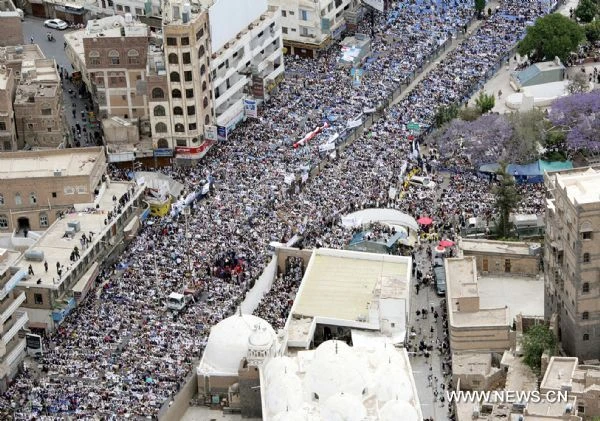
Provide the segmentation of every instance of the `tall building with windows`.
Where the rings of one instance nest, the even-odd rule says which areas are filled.
[[[280,8],[283,39],[283,43],[290,54],[306,57],[315,57],[316,52],[329,46],[333,40],[339,39],[349,23],[355,24],[357,11],[360,7],[360,0],[269,0],[270,5]]]
[[[545,174],[545,185],[548,191],[548,198],[546,204],[546,229],[544,245],[545,299],[545,316],[554,322],[558,338],[562,347],[569,356],[575,356],[583,360],[600,359],[600,191],[597,187],[600,183],[600,168],[578,168],[571,170],[549,173]]]
[[[9,151],[16,149],[16,133],[14,121],[14,114],[13,101],[16,89],[14,74],[14,71],[4,65],[0,65],[0,150]]]

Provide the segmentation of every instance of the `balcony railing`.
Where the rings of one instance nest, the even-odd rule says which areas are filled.
[[[7,344],[4,356],[0,360],[0,366],[3,366],[0,372],[6,370],[6,372],[10,371],[11,366],[15,363],[26,348],[26,338],[15,338]]]
[[[28,321],[28,316],[27,312],[23,311],[15,311],[13,314],[13,320],[4,326],[2,337],[2,341],[6,344],[22,329],[24,328]]]
[[[0,306],[0,326],[4,324],[9,317],[19,308],[21,304],[25,301],[26,297],[25,293],[22,291],[13,299],[7,300],[7,302]]]

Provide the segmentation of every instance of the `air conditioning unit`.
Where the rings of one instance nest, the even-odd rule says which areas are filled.
[[[53,174],[55,176],[62,176],[62,170],[60,169],[54,169]]]

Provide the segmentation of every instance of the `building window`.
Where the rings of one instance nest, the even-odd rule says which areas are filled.
[[[173,114],[176,115],[183,115],[183,108],[178,106],[173,108]]]
[[[7,229],[8,227],[8,219],[6,215],[0,215],[0,229]]]
[[[43,114],[41,115],[49,116],[47,115],[52,115],[52,109],[50,108],[43,108],[41,112]]]
[[[200,75],[204,75],[206,71],[206,66],[203,64],[200,69]]]
[[[183,64],[190,64],[191,62],[191,54],[188,52],[182,54],[182,60]]]
[[[203,37],[204,33],[204,32],[203,28],[200,28],[199,31],[196,32],[196,40],[198,40]]]
[[[70,186],[65,186],[64,189],[64,194],[67,195],[72,195],[76,192],[75,191],[74,187]]]
[[[4,201],[4,197],[1,193],[0,195],[0,206],[5,204]]]
[[[39,305],[43,305],[43,298],[42,294],[38,293],[34,293],[34,304]]]
[[[184,74],[184,80],[187,82],[192,81],[192,71],[185,71]]]
[[[593,236],[593,235],[592,231],[582,232],[582,239],[585,240],[592,240]]]
[[[154,107],[154,116],[161,117],[166,115],[166,112],[164,107],[160,105]]]
[[[128,6],[124,6],[124,10],[126,13],[130,13],[130,7]]]
[[[583,263],[590,263],[590,253],[584,253],[583,256]]]
[[[122,12],[123,10],[123,6],[121,5],[117,5],[116,7],[117,11],[118,11]]]
[[[589,312],[586,311],[582,313],[582,320],[588,320],[589,318]]]
[[[57,198],[57,192],[52,192],[52,198]]]
[[[281,11],[282,17],[287,17],[287,14],[285,10],[283,10]]]
[[[49,223],[48,219],[48,215],[45,213],[40,213],[39,218],[40,227],[48,227]]]
[[[22,203],[22,199],[20,193],[17,192],[15,195],[15,205],[21,205]]]
[[[170,81],[173,82],[180,82],[180,76],[178,72],[171,72],[170,75]]]
[[[589,341],[589,334],[585,333],[584,335],[583,333],[583,341]]]
[[[183,124],[179,123],[178,122],[175,126],[175,132],[185,132],[185,128]]]
[[[143,9],[139,8],[135,8],[135,14],[138,16],[143,16],[144,14],[144,13]]]
[[[288,28],[286,27],[282,27],[282,32],[283,34],[287,34],[288,32]]]
[[[156,87],[158,88],[153,88],[153,89],[151,94],[153,99],[164,99],[164,91],[160,88]]]
[[[177,44],[177,39],[173,37],[167,37],[167,45],[170,46],[176,46]]]
[[[166,133],[167,131],[167,127],[165,123],[160,122],[155,125],[155,132],[158,133]]]
[[[208,107],[209,102],[207,97],[204,97],[203,103],[203,107],[206,108]]]
[[[195,106],[188,106],[187,109],[187,114],[191,116],[191,115],[195,115]]]
[[[139,53],[138,51],[134,49],[130,49],[127,54],[128,56],[128,63],[131,64],[139,64]]]
[[[109,51],[108,55],[110,62],[110,64],[115,65],[116,65],[120,64],[119,53],[117,50],[113,50]]]
[[[210,121],[209,115],[206,115],[205,118],[205,125],[208,125]]]
[[[178,58],[177,54],[173,53],[172,53],[168,55],[168,60],[169,64],[178,64]]]
[[[589,293],[590,287],[588,282],[584,282],[582,285],[582,292],[585,293]]]
[[[308,20],[308,11],[300,9],[300,16],[301,20],[306,21]]]
[[[172,97],[175,98],[182,98],[181,91],[178,89],[174,89],[172,92]]]
[[[35,193],[33,192],[31,192],[29,196],[29,198],[30,204],[34,205],[37,204],[37,197]]]
[[[0,131],[6,131],[6,123],[4,122],[0,122]]]
[[[205,52],[205,47],[202,45],[201,44],[198,50],[198,57],[200,58],[204,56]]]
[[[160,149],[167,149],[169,148],[169,144],[167,140],[168,139],[160,138],[162,139],[158,139],[157,146]]]
[[[194,93],[193,89],[187,89],[185,90],[186,98],[190,99],[188,98],[192,98],[194,97]]]
[[[180,147],[184,147],[187,146],[187,141],[184,139],[177,139],[176,141],[176,145]]]
[[[191,123],[188,125],[188,129],[191,131],[193,131],[197,129],[197,124],[195,123]],[[198,138],[193,138],[196,139]]]
[[[206,81],[203,81],[202,84],[202,89],[203,93],[207,88],[207,84]]]
[[[181,40],[181,45],[184,46],[188,46],[189,44],[189,37],[182,37]]]

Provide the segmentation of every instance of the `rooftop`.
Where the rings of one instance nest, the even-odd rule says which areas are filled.
[[[39,251],[44,253],[44,260],[48,262],[49,269],[46,273],[44,266],[44,261],[29,261],[22,257],[16,262],[15,266],[27,269],[30,264],[35,275],[28,275],[18,284],[22,286],[31,286],[42,285],[52,289],[58,289],[60,282],[66,278],[73,266],[70,257],[75,245],[79,248],[82,260],[87,250],[92,249],[101,239],[104,232],[111,228],[106,223],[107,213],[114,210],[115,204],[112,199],[115,195],[118,199],[125,193],[131,190],[131,183],[112,182],[106,188],[102,188],[100,195],[96,198],[95,203],[76,207],[83,209],[67,214],[53,223],[30,248],[29,251]],[[72,237],[65,236],[69,223],[78,222],[81,230]],[[94,232],[91,243],[84,249],[79,239],[84,232],[88,236]],[[59,263],[64,266],[62,278],[58,279],[56,264]],[[136,195],[140,194],[143,189],[137,189]]]
[[[581,204],[586,204],[600,202],[600,194],[597,186],[600,181],[600,169],[590,167],[588,168],[578,168],[571,170],[557,172],[548,174],[551,186],[557,187],[565,190],[568,198],[574,205]]]
[[[564,384],[571,384],[579,360],[575,357],[552,357],[549,363],[539,388],[543,389],[560,390]]]
[[[0,181],[5,180],[28,178],[52,177],[56,170],[60,170],[62,176],[85,176],[90,174],[96,161],[104,152],[102,147],[92,147],[88,148],[66,149],[53,150],[35,151],[4,152],[0,154]]]
[[[38,84],[26,85],[20,84],[17,88],[15,99],[15,104],[26,105],[26,104],[38,102],[48,98],[54,98],[62,94],[62,89],[59,84]]]
[[[89,20],[86,27],[83,31],[83,37],[87,38],[104,37],[119,37],[123,36],[128,37],[140,37],[149,36],[148,25],[132,19],[128,21],[129,18],[121,15],[115,15],[99,19]],[[124,28],[124,32],[120,31]]]
[[[478,239],[472,239],[460,238],[458,244],[460,249],[464,252],[490,254],[507,254],[527,256],[533,256],[533,249],[539,249],[539,244],[528,243],[524,242],[501,241]],[[533,245],[537,245],[537,247],[532,248]]]
[[[508,316],[511,323],[518,314],[535,317],[539,316],[544,317],[544,285],[543,276],[539,279],[530,277],[508,276],[483,276],[478,279],[479,300],[481,308],[494,308],[508,306]]]
[[[492,357],[491,353],[463,352],[454,352],[452,355],[452,370],[454,375],[471,374],[478,374],[485,375],[490,372],[492,365]]]

